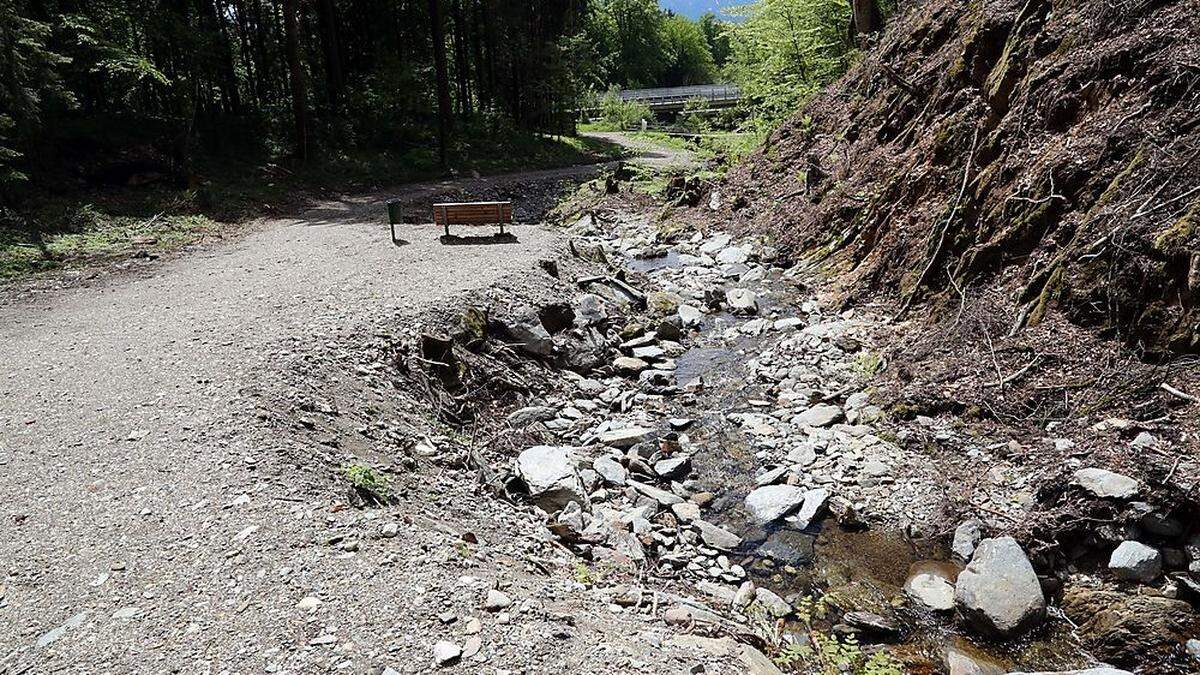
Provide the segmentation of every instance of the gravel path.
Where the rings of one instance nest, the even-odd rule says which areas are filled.
[[[392,246],[383,214],[383,195],[326,203],[295,218],[266,221],[241,241],[162,264],[149,276],[72,289],[0,309],[0,397],[0,488],[5,536],[0,541],[0,670],[43,672],[85,666],[117,672],[220,669],[260,659],[245,649],[270,649],[268,637],[304,630],[286,622],[265,626],[273,606],[293,615],[296,596],[275,584],[293,557],[287,549],[305,536],[295,521],[322,520],[292,502],[271,498],[288,476],[243,428],[253,404],[242,392],[299,338],[318,341],[340,329],[367,324],[372,315],[416,314],[464,291],[486,287],[529,269],[556,244],[556,234],[534,226],[514,226],[518,244],[443,247],[433,226],[402,225],[399,234],[409,244]],[[399,196],[418,201],[448,189],[474,190],[571,176],[583,169],[413,186]]]

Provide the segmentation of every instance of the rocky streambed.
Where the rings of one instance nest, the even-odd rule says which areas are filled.
[[[648,614],[678,628],[678,643],[724,655],[735,653],[752,672],[1069,672],[1120,673],[1105,661],[1153,672],[1187,672],[1196,620],[1191,605],[1189,527],[1139,498],[1139,481],[1098,467],[1080,466],[1058,492],[1111,513],[1102,535],[1079,541],[1072,552],[1008,535],[1013,525],[1046,497],[1044,484],[989,461],[996,446],[979,439],[963,452],[986,473],[976,487],[977,518],[947,515],[947,494],[957,489],[930,454],[965,433],[943,419],[897,420],[870,384],[888,366],[872,341],[882,320],[868,311],[829,312],[813,297],[799,268],[777,265],[770,245],[717,232],[677,231],[666,237],[648,216],[632,212],[587,214],[568,227],[575,255],[600,265],[600,274],[574,275],[572,297],[541,305],[475,309],[473,340],[491,335],[514,353],[546,365],[542,394],[508,413],[504,428],[527,441],[512,448],[511,465],[499,467],[505,494],[542,514],[549,535],[578,555],[577,582],[605,592],[613,611]]]

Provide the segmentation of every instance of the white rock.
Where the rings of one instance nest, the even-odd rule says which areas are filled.
[[[460,647],[455,643],[443,640],[436,643],[433,648],[433,655],[435,664],[440,667],[449,665],[459,660],[462,653]]]
[[[756,522],[763,525],[771,523],[787,515],[802,506],[805,501],[806,491],[802,488],[790,485],[768,485],[756,488],[749,493],[745,500],[745,505]]]
[[[489,590],[486,596],[484,604],[484,609],[491,611],[499,611],[509,607],[513,604],[510,596],[502,591],[493,588]]]
[[[1138,482],[1130,477],[1100,468],[1091,467],[1080,469],[1074,473],[1073,483],[1094,495],[1103,498],[1128,499],[1137,495],[1139,488]]]
[[[1136,541],[1129,540],[1121,543],[1112,553],[1107,567],[1120,579],[1148,583],[1153,581],[1161,575],[1162,569],[1162,558],[1159,551],[1151,547]]]
[[[797,425],[813,427],[826,427],[836,422],[841,419],[843,414],[841,408],[835,405],[825,404],[818,404],[801,413],[793,418],[792,422]]]

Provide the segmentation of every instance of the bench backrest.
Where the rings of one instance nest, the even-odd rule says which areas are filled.
[[[490,202],[442,203],[433,204],[434,218],[435,225],[481,225],[507,223],[512,223],[512,204],[508,201]]]

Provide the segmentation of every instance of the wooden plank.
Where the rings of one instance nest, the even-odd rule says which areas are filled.
[[[434,223],[441,225],[480,225],[508,223],[512,222],[512,203],[508,201],[496,201],[494,202],[473,202],[437,203],[433,205]]]

